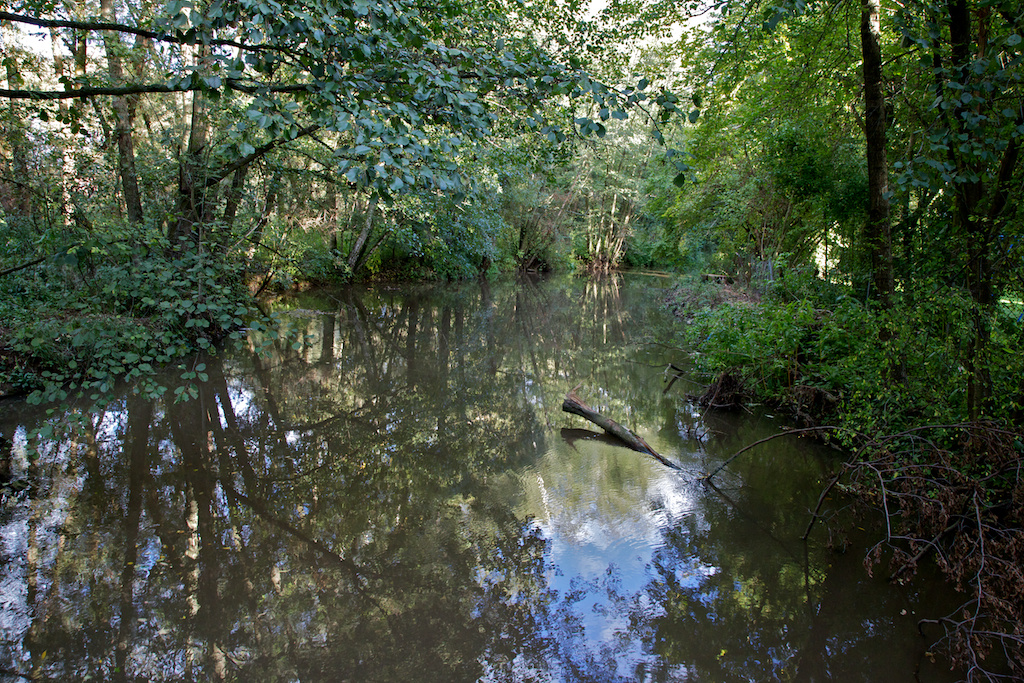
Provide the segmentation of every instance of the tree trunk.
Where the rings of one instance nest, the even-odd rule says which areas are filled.
[[[117,96],[112,98],[112,104],[115,114],[115,137],[118,148],[118,167],[129,224],[138,225],[144,221],[135,163],[132,129],[136,104],[136,98]],[[118,34],[113,31],[108,31],[103,35],[109,75],[113,84],[118,85],[125,83],[124,72],[120,52],[122,45]],[[112,23],[116,22],[113,0],[100,0],[101,15],[105,21]]]
[[[234,171],[232,175],[232,182],[227,194],[223,217],[223,221],[226,228],[230,228],[234,221],[237,214],[237,210],[241,199],[245,180],[249,166],[247,165]]]
[[[988,358],[991,335],[991,326],[996,300],[993,267],[993,243],[998,231],[995,220],[1004,207],[1003,183],[1008,181],[1016,167],[1017,149],[1015,140],[1004,152],[997,177],[991,187],[987,212],[984,207],[986,201],[985,173],[979,162],[969,156],[953,157],[962,173],[970,173],[975,179],[954,186],[956,224],[967,243],[967,270],[968,288],[972,301],[973,344],[965,363],[968,375],[967,388],[967,412],[971,419],[979,419],[992,395],[992,384]],[[967,0],[949,0],[947,4],[950,35],[950,76],[966,87],[973,77],[971,67],[973,55],[984,56],[987,29],[985,14],[979,14],[977,41],[973,37],[971,12]],[[980,136],[969,121],[970,105],[958,104],[953,111],[952,132],[969,145]]]
[[[8,105],[11,124],[9,130],[8,141],[11,157],[11,175],[17,182],[14,197],[18,212],[26,218],[30,217],[32,208],[31,194],[25,182],[29,177],[28,168],[28,140],[22,123],[24,116],[20,105],[12,98]],[[7,82],[10,89],[22,88],[24,82],[18,66],[18,59],[12,56],[4,60]],[[13,35],[8,28],[4,27],[1,45],[13,43]]]
[[[70,183],[75,174],[75,161],[73,148],[63,131],[58,138],[60,142],[61,173],[58,179],[60,196],[59,205],[59,210],[64,226],[68,227],[72,225],[74,220],[74,206],[70,190]],[[66,65],[59,32],[54,28],[50,28],[51,49],[55,75],[59,83],[66,76]],[[68,115],[68,104],[61,100],[58,104],[58,110],[62,118]]]
[[[328,238],[328,251],[332,254],[336,254],[338,247],[338,204],[337,187],[336,183],[332,181],[327,183],[325,190],[326,195],[325,200],[324,220],[327,226]]]
[[[251,245],[248,250],[248,258],[251,260],[255,253],[256,247],[261,244],[264,229],[275,209],[279,190],[279,176],[275,174],[269,181],[263,209],[255,223],[249,232],[248,238]]]
[[[363,253],[373,225],[373,220],[378,201],[378,198],[375,196],[370,200],[365,219],[363,228],[356,240],[349,255],[348,263],[350,270],[354,273],[363,260]]]
[[[216,186],[207,187],[204,158],[209,134],[209,122],[205,98],[200,91],[187,93],[185,123],[189,134],[186,148],[181,156],[179,167],[178,210],[177,220],[169,226],[168,238],[173,248],[177,248],[183,238],[199,239],[201,228],[215,199]],[[193,55],[192,63],[197,65],[206,60],[209,48],[205,46],[189,48]]]
[[[891,238],[890,205],[888,195],[888,171],[886,151],[887,134],[880,40],[880,0],[862,0],[861,33],[865,98],[865,130],[869,199],[868,214],[864,230],[864,244],[869,253],[873,296],[884,305],[888,307],[894,284]]]

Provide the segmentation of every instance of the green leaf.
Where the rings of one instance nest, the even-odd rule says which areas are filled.
[[[778,24],[785,18],[786,12],[780,9],[775,14],[765,21],[763,27],[765,31],[770,33],[774,31]]]

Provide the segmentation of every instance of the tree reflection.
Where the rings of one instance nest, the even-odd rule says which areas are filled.
[[[547,543],[531,520],[519,518],[507,501],[492,498],[491,478],[528,460],[545,438],[543,382],[578,371],[566,356],[580,344],[553,351],[580,331],[552,325],[552,319],[576,317],[578,300],[565,289],[518,288],[496,294],[484,283],[479,288],[422,296],[384,290],[347,290],[335,299],[337,309],[293,317],[289,334],[271,343],[271,354],[203,358],[209,378],[192,401],[174,403],[127,396],[85,420],[63,440],[40,448],[38,491],[8,504],[3,521],[20,539],[6,548],[5,588],[4,669],[13,675],[38,679],[456,680],[529,678],[551,669],[554,594],[548,587]],[[15,423],[5,425],[7,452],[19,449],[7,438]],[[20,430],[38,426],[23,419]]]
[[[926,656],[927,641],[916,637],[913,601],[884,582],[870,578],[856,560],[842,563],[832,550],[799,542],[811,501],[805,496],[815,490],[799,481],[814,474],[813,461],[796,468],[791,456],[787,468],[767,466],[781,456],[769,449],[750,461],[742,473],[743,488],[723,491],[710,486],[710,494],[702,498],[702,510],[664,529],[662,542],[648,566],[648,583],[633,595],[616,595],[618,608],[629,617],[629,637],[641,643],[637,646],[655,656],[649,673],[656,681],[683,675],[698,680],[860,681],[899,680],[922,676],[921,680],[959,680],[955,673],[944,671]]]
[[[839,669],[836,652],[874,645],[878,639],[835,628],[830,620],[850,603],[837,597],[853,578],[828,570],[824,553],[805,559],[788,530],[802,516],[792,456],[766,455],[738,476],[752,488],[679,501],[685,481],[665,480],[653,459],[588,439],[559,439],[557,426],[578,426],[559,413],[564,392],[581,382],[593,406],[637,428],[663,453],[680,453],[706,425],[687,403],[650,385],[655,355],[627,344],[658,326],[657,292],[612,278],[602,283],[522,282],[510,287],[476,283],[441,289],[357,288],[279,303],[289,309],[287,329],[275,338],[253,338],[251,352],[197,359],[209,376],[191,401],[146,400],[131,394],[73,422],[63,440],[41,444],[37,459],[26,458],[26,433],[52,417],[18,409],[0,419],[7,478],[32,481],[29,489],[4,489],[0,640],[0,679],[65,680],[585,681],[703,679],[826,678]],[[595,534],[642,540],[657,552],[584,571],[574,564],[605,560],[554,548],[552,542]],[[751,435],[723,426],[698,452],[715,458]],[[816,476],[813,458],[803,474]]]

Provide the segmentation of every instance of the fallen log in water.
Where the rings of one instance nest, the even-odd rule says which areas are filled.
[[[562,405],[562,411],[580,416],[597,425],[632,449],[636,451],[648,454],[655,458],[667,466],[676,469],[681,469],[676,464],[659,454],[641,438],[627,428],[595,411],[580,399],[574,389],[567,394]]]

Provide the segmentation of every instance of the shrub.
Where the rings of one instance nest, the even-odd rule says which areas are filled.
[[[162,243],[94,238],[65,251],[59,258],[40,265],[21,287],[8,286],[0,292],[0,308],[8,314],[7,340],[0,345],[7,348],[0,382],[18,390],[36,389],[29,398],[34,403],[80,397],[100,400],[120,380],[137,380],[136,391],[159,395],[165,390],[155,380],[157,368],[203,350],[211,350],[223,338],[241,338],[246,320],[258,314],[243,283],[241,267],[220,253],[201,250],[175,251]]]

